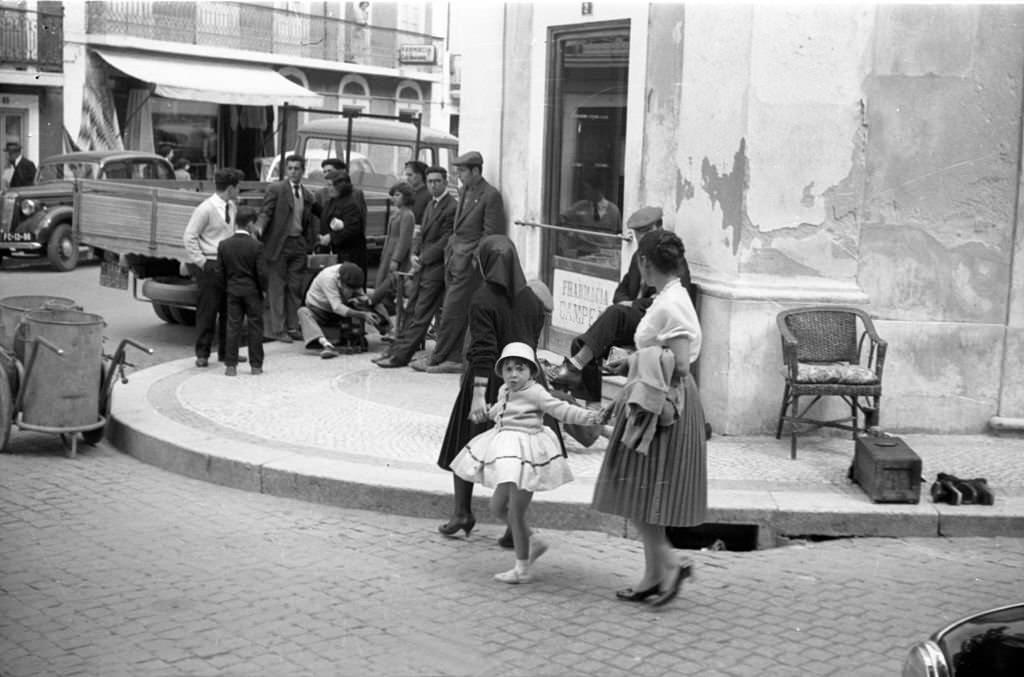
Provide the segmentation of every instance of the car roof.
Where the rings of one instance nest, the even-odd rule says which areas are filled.
[[[416,128],[413,123],[355,116],[352,120],[352,133],[355,138],[372,138],[379,141],[414,142],[416,138]],[[310,135],[325,135],[346,137],[348,128],[348,119],[340,116],[336,118],[328,118],[310,121],[299,126],[298,132]],[[457,137],[440,130],[421,125],[420,144],[457,146],[458,141]]]
[[[84,162],[99,162],[114,159],[153,159],[167,161],[162,157],[153,153],[141,151],[112,150],[94,150],[90,151],[79,151],[51,156],[43,160],[41,164]]]

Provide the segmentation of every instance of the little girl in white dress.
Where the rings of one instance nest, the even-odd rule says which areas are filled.
[[[513,535],[516,558],[515,568],[494,576],[496,580],[507,583],[526,583],[533,579],[528,567],[547,549],[547,544],[534,536],[526,523],[525,514],[534,492],[554,489],[573,479],[562,445],[553,431],[542,423],[545,414],[567,423],[594,425],[602,423],[602,412],[573,405],[556,398],[534,380],[539,371],[533,349],[525,343],[514,342],[505,346],[495,366],[504,383],[499,390],[496,403],[489,408],[488,416],[496,422],[494,427],[472,439],[452,461],[450,469],[463,479],[495,489],[491,502],[492,513],[507,522]]]

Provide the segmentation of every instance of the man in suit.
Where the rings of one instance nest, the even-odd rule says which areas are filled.
[[[415,296],[408,301],[412,307],[411,316],[388,352],[373,360],[379,367],[386,368],[406,366],[425,337],[431,322],[444,301],[445,279],[444,251],[452,230],[457,206],[455,200],[447,191],[447,172],[443,167],[435,166],[426,170],[426,184],[432,198],[425,207],[420,233],[413,239],[412,252],[412,271],[416,285]]]
[[[458,373],[462,371],[462,348],[468,324],[468,310],[470,299],[481,282],[480,274],[473,265],[473,258],[480,240],[485,236],[493,234],[506,234],[507,220],[500,192],[482,177],[483,158],[478,151],[470,151],[456,158],[454,163],[463,186],[454,220],[453,230],[445,249],[445,295],[437,342],[430,358],[413,361],[410,366],[417,370],[432,373]]]
[[[311,191],[301,184],[305,167],[305,159],[299,155],[291,155],[286,158],[286,178],[269,186],[264,197],[255,231],[264,244],[264,254],[268,278],[267,300],[268,314],[264,329],[266,338],[288,343],[301,338],[297,314],[303,298],[305,278],[306,256],[312,252],[317,240],[317,225],[312,216],[322,214],[322,208]]]
[[[262,244],[252,236],[251,231],[258,215],[255,209],[247,207],[238,209],[234,234],[218,243],[217,257],[222,278],[221,283],[225,291],[227,314],[226,333],[225,376],[236,376],[239,346],[243,317],[246,322],[249,361],[253,375],[261,374],[264,360],[264,352],[262,344],[263,330],[263,291],[266,285],[266,278]]]
[[[35,180],[36,170],[36,165],[22,155],[22,147],[20,143],[11,141],[6,143],[5,148],[9,165],[12,169],[9,185],[10,188],[33,185]]]

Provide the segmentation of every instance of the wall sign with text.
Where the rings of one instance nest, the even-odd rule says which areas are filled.
[[[557,268],[553,272],[552,292],[554,305],[551,322],[553,326],[576,333],[581,333],[587,330],[593,322],[612,302],[615,290],[618,285],[616,281],[593,277]]]

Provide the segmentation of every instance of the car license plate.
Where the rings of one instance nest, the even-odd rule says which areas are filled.
[[[100,265],[100,285],[106,287],[125,290],[128,289],[129,273],[129,268],[119,265],[117,261],[102,261]]]
[[[0,232],[0,241],[5,242],[30,242],[34,241],[34,233],[22,233]]]

